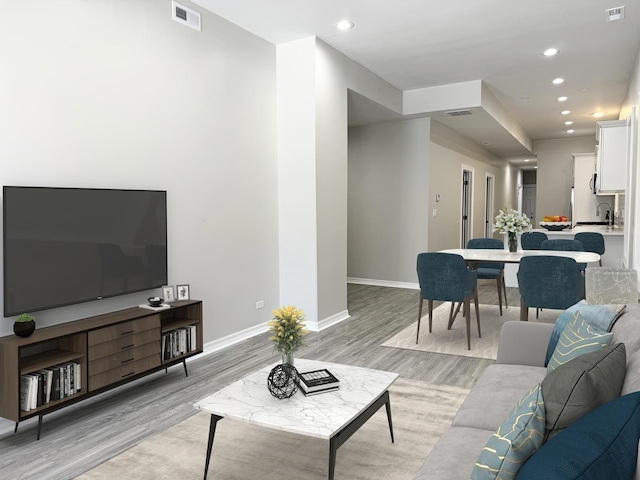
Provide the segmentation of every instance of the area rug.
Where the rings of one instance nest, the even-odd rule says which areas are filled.
[[[451,330],[447,330],[449,314],[451,303],[446,302],[433,310],[433,331],[429,334],[428,321],[428,312],[422,317],[419,340],[416,345],[416,337],[417,321],[404,329],[383,343],[382,346],[487,359],[496,359],[498,342],[500,329],[505,322],[511,320],[519,321],[520,311],[519,307],[513,307],[503,308],[503,316],[499,315],[499,305],[479,305],[482,338],[478,338],[477,326],[474,306],[471,307],[471,350],[467,350],[466,327],[466,322],[460,311],[457,316]],[[535,309],[529,308],[529,321],[535,321],[549,323],[554,323],[561,311],[544,309],[540,311],[538,320],[535,316]]]
[[[377,479],[394,480],[413,479],[427,455],[443,432],[447,429],[468,391],[462,388],[438,385],[400,378],[390,387],[390,394],[395,443],[391,443],[385,408],[381,409],[337,450],[335,480],[370,480]],[[326,480],[328,469],[329,441],[297,435],[224,419],[217,424],[208,478],[231,480],[280,480],[285,479]],[[199,479],[203,478],[210,414],[199,413],[175,426],[141,443],[77,478],[84,480],[128,479],[147,480]]]

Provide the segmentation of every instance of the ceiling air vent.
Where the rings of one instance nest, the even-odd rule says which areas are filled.
[[[188,26],[201,32],[201,17],[199,13],[180,4],[172,0],[172,16],[173,20]]]
[[[608,9],[605,10],[607,23],[608,22],[624,19],[625,15],[625,6],[621,6],[617,7]]]
[[[458,110],[456,111],[452,111],[444,112],[447,114],[454,117],[463,116],[472,115],[472,112],[469,110]]]

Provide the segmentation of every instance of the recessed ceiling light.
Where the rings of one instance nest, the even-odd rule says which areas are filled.
[[[564,110],[560,113],[563,115],[567,115],[571,113],[571,111],[569,110]]]
[[[534,169],[537,169],[539,167],[535,166],[534,165]]]
[[[348,30],[353,28],[354,27],[354,23],[347,20],[341,20],[335,24],[335,27],[340,30]]]
[[[564,81],[564,79],[562,78],[557,78],[553,80],[552,83],[556,85],[562,84]]]
[[[603,115],[603,113],[601,112],[594,112],[592,115],[595,117],[602,117]]]
[[[570,130],[566,130],[568,131],[566,132],[570,134],[575,132],[574,131],[573,129],[568,129]]]
[[[524,162],[528,162],[531,160],[529,159],[524,159]]]
[[[566,101],[569,98],[565,96],[562,96],[557,98],[557,101],[562,102]]]
[[[558,52],[558,50],[554,48],[549,48],[543,52],[543,55],[548,57],[556,55]]]
[[[571,121],[567,121],[563,123],[566,125],[571,125],[575,122]]]

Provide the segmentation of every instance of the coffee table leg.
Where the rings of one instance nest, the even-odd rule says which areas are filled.
[[[211,414],[210,426],[209,433],[208,444],[206,458],[204,474],[204,479],[206,480],[209,466],[211,453],[217,422],[223,418],[223,417],[213,414]]]
[[[388,391],[386,391],[379,397],[368,407],[340,431],[330,438],[329,464],[328,479],[333,480],[334,476],[337,449],[343,444],[374,414],[384,405],[386,406],[387,415],[390,429],[392,442],[394,442],[390,405],[390,396]]]
[[[338,446],[334,440],[333,437],[330,441],[329,466],[328,480],[333,480],[334,478],[335,468],[336,454]]]
[[[387,400],[385,404],[386,408],[387,415],[390,432],[391,438],[392,443],[394,443],[394,437],[392,421],[391,408],[390,403],[390,399],[387,395]]]

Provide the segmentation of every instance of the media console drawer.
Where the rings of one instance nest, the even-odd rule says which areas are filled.
[[[153,315],[148,317],[121,323],[88,332],[88,345],[91,346],[121,338],[126,336],[135,334],[160,327],[160,315]]]
[[[119,353],[123,351],[132,349],[155,341],[159,344],[161,339],[159,326],[157,329],[143,331],[143,332],[122,337],[115,340],[94,345],[89,347],[88,352],[88,358],[90,362],[97,359]]]
[[[150,369],[160,366],[160,356],[156,354],[142,359],[130,362],[120,367],[109,370],[89,377],[89,392],[103,387],[126,379],[139,373],[142,373]]]
[[[95,375],[116,368],[123,366],[128,363],[136,361],[156,354],[160,355],[160,342],[154,341],[143,345],[124,350],[118,353],[100,358],[89,362],[89,371],[90,375]]]

